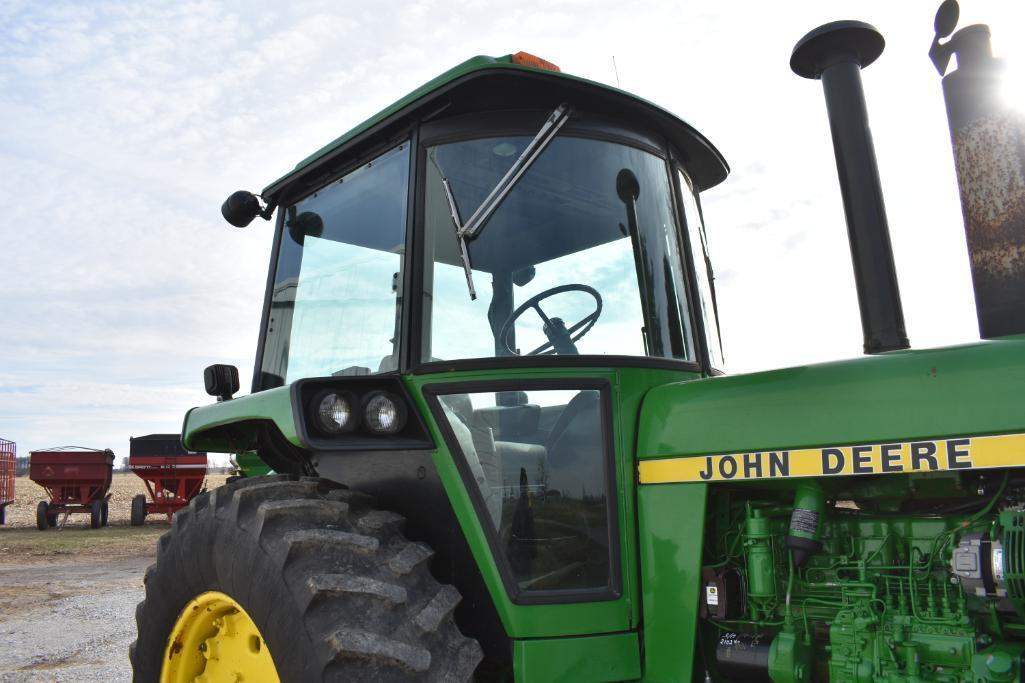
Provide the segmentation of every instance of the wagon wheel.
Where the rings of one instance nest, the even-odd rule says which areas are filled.
[[[103,503],[101,500],[97,499],[90,504],[90,524],[91,528],[96,529],[102,527],[103,517]]]
[[[109,510],[109,501],[104,498],[102,506],[102,511],[101,526],[108,526]]]
[[[0,505],[0,526],[5,525],[5,517],[6,505]]]
[[[131,505],[131,513],[130,522],[132,526],[140,526],[144,524],[146,515],[146,496],[142,494],[139,494],[133,497]]]
[[[40,501],[37,506],[36,519],[37,529],[44,532],[48,527],[53,525],[50,521],[50,516],[48,513],[48,505],[47,501]]]
[[[250,477],[199,496],[176,513],[171,529],[162,536],[157,561],[146,573],[146,598],[136,611],[138,637],[129,650],[136,681],[235,680],[334,683],[341,681],[375,681],[381,683],[470,682],[483,654],[478,643],[460,634],[451,614],[461,599],[454,587],[439,585],[428,570],[432,552],[425,544],[408,541],[402,533],[402,516],[372,508],[373,499],[321,478]],[[203,656],[215,647],[234,656],[216,659]]]

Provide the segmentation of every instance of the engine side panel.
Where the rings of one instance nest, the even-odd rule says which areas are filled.
[[[646,397],[640,419],[638,454],[640,459],[688,455],[703,455],[924,439],[952,435],[974,435],[1025,432],[1025,337],[1009,337],[998,340],[942,349],[896,352],[841,362],[672,384],[653,389]]]

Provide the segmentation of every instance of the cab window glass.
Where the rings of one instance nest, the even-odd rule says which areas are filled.
[[[610,505],[602,394],[596,389],[514,391],[452,394],[439,396],[440,406],[471,481],[471,495],[477,496],[483,524],[493,531],[517,589],[524,592],[561,590],[592,591],[610,590],[613,581],[610,536],[614,506]]]
[[[371,374],[397,369],[401,299],[399,295],[405,246],[409,158],[409,144],[400,145],[341,177],[293,205],[285,208],[263,359],[263,388],[314,376]]]
[[[428,147],[426,168],[423,361],[558,354],[649,356],[693,361],[695,357],[668,167],[662,157],[624,144],[574,137],[557,137],[517,182],[466,249],[476,296],[469,293],[453,211],[464,221],[471,216],[530,142],[530,136],[512,136],[467,140]]]
[[[679,173],[686,227],[686,231],[690,241],[698,290],[699,309],[703,322],[711,366],[716,369],[724,369],[724,364],[714,296],[711,262],[708,253],[705,231],[693,186],[688,176],[681,171]]]

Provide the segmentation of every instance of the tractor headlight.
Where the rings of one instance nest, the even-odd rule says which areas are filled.
[[[402,401],[391,394],[381,391],[375,391],[366,396],[364,400],[364,424],[369,431],[375,434],[393,434],[402,430],[405,425],[407,417],[407,411]]]
[[[359,422],[358,403],[351,392],[341,391],[329,391],[318,395],[313,402],[314,421],[317,428],[327,435],[336,435],[353,431]]]

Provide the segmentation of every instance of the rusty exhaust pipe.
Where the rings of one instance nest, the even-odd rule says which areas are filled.
[[[879,57],[885,45],[882,35],[870,24],[854,21],[838,21],[821,26],[804,36],[793,49],[790,66],[797,75],[822,81],[827,107],[847,225],[864,336],[864,352],[870,354],[909,348],[906,332],[875,153],[869,126],[860,72]]]
[[[957,56],[957,69],[941,78],[955,160],[973,282],[980,336],[986,338],[1025,333],[1025,119],[1001,102],[1000,89],[1004,64],[992,56],[989,27],[982,25],[971,25],[959,30],[945,44],[939,41],[952,33],[957,23],[959,12],[956,0],[946,0],[936,14],[936,37],[928,54],[942,77],[952,56]]]

